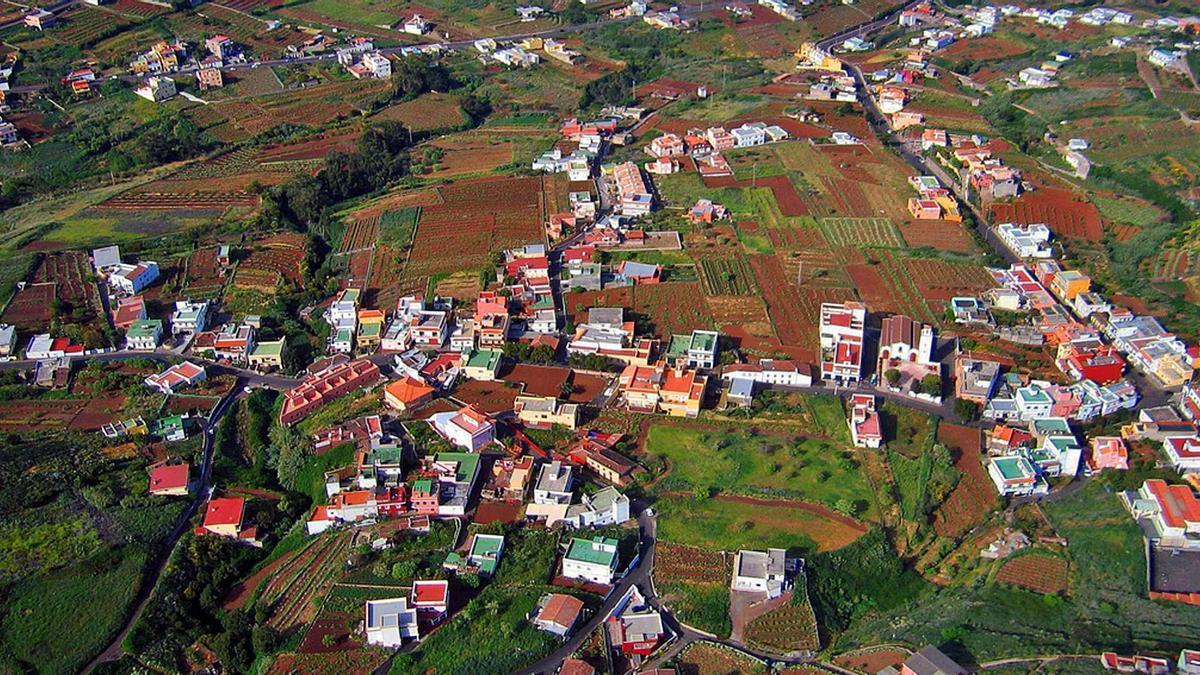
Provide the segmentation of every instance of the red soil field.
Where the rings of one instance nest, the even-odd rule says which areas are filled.
[[[995,282],[985,268],[979,265],[956,264],[936,259],[910,258],[903,260],[904,269],[922,296],[928,300],[947,300],[957,295],[975,295],[995,286]]]
[[[746,179],[738,180],[730,176],[715,177],[702,179],[706,187],[729,187],[746,188],[754,186],[767,188],[771,190],[780,209],[780,213],[785,216],[801,216],[809,214],[809,209],[789,179],[786,175],[778,175],[751,181]]]
[[[822,182],[825,188],[825,198],[838,216],[859,217],[872,217],[876,215],[870,205],[858,181],[841,178],[833,179],[826,177],[822,177]]]
[[[998,573],[996,579],[1001,582],[1016,585],[1042,594],[1051,593],[1058,594],[1066,592],[1070,567],[1065,559],[1055,556],[1034,552],[1011,559],[1005,562]]]
[[[11,324],[24,331],[39,330],[48,325],[53,317],[52,308],[55,295],[55,285],[51,283],[31,284],[16,292],[3,314],[3,322]]]
[[[224,193],[152,193],[124,194],[115,196],[98,205],[96,209],[133,211],[148,210],[175,210],[190,211],[223,210],[233,207],[258,207],[260,196],[244,192]]]
[[[845,267],[861,298],[873,311],[896,312],[901,311],[891,291],[891,284],[883,279],[876,267],[868,264],[856,264]]]
[[[715,16],[726,25],[738,29],[783,22],[783,17],[763,6],[750,4],[751,16],[743,19],[736,19],[732,13],[723,9],[714,11]]]
[[[930,247],[939,250],[962,253],[972,253],[975,249],[974,242],[966,229],[961,223],[941,220],[916,220],[900,224],[899,228],[906,243],[913,248]]]
[[[467,404],[475,404],[488,413],[493,414],[512,410],[514,400],[520,393],[519,389],[501,381],[490,381],[470,380],[454,389],[455,398]]]
[[[1021,224],[1046,223],[1056,235],[1098,242],[1103,238],[1101,218],[1095,206],[1067,190],[1056,188],[1043,188],[1033,192],[1025,194],[1010,203],[997,203],[990,205],[991,214],[995,222],[1011,222]]]
[[[356,131],[351,133],[338,135],[292,144],[267,146],[260,151],[255,159],[259,162],[283,162],[325,158],[328,154],[334,151],[348,152],[353,151],[361,132]]]
[[[863,673],[874,674],[890,666],[898,668],[908,658],[909,653],[894,649],[878,649],[850,654],[837,656],[833,660],[836,665]]]
[[[788,250],[800,250],[826,247],[827,243],[822,233],[819,229],[811,227],[794,227],[792,228],[770,228],[765,231],[774,248]]]
[[[977,39],[963,40],[956,41],[943,51],[943,55],[952,61],[960,61],[969,59],[975,61],[1006,58],[1023,54],[1028,51],[1025,47],[1017,43],[993,36],[986,36]]]
[[[803,319],[796,293],[789,284],[783,267],[778,257],[770,255],[756,255],[750,257],[750,262],[768,309],[768,313],[780,339],[784,344],[799,345],[809,344],[814,336],[808,334],[814,326]]]
[[[956,468],[962,473],[962,478],[946,500],[934,513],[934,530],[942,536],[958,536],[980,522],[995,503],[993,488],[979,457],[981,443],[980,430],[973,428],[943,423],[938,426],[938,441],[950,448]]]

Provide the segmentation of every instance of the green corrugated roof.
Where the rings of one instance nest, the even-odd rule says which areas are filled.
[[[162,321],[157,319],[143,319],[132,322],[126,334],[127,337],[149,337],[154,336],[155,332],[161,333],[162,327]]]
[[[993,461],[1004,479],[1010,480],[1029,477],[1032,473],[1027,470],[1027,466],[1023,459],[1019,457],[1002,457]]]
[[[413,491],[416,492],[429,493],[433,491],[433,481],[426,479],[413,482]]]
[[[572,539],[565,557],[571,560],[608,566],[612,567],[617,555],[616,547],[618,542],[614,539],[598,537],[594,540],[576,538]],[[597,543],[612,547],[612,550],[597,549],[592,544]]]
[[[261,342],[257,344],[252,352],[252,356],[281,356],[284,346],[284,340]]]
[[[666,354],[670,357],[677,357],[684,356],[688,350],[691,343],[691,338],[687,335],[672,335]]]
[[[468,453],[454,452],[448,453],[440,453],[435,456],[435,461],[456,461],[458,464],[456,474],[456,482],[465,482],[471,479],[474,474],[480,459],[480,455]]]
[[[476,368],[485,368],[489,370],[496,370],[503,353],[497,350],[483,349],[472,353],[467,362],[467,367]]]

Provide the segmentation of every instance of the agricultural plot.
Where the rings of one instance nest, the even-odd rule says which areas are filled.
[[[735,554],[680,544],[660,542],[656,546],[653,573],[655,587],[672,611],[681,621],[717,634],[726,635],[730,630],[728,585]]]
[[[141,19],[153,17],[171,11],[166,7],[136,0],[116,0],[112,7],[115,10],[120,13]]]
[[[216,102],[206,106],[193,106],[184,112],[200,127],[209,130],[221,140],[228,142],[244,139],[282,124],[321,126],[356,110],[363,109],[388,86],[388,82],[377,80],[358,80],[346,82],[331,82],[252,99]]]
[[[1010,203],[993,203],[990,208],[992,222],[1021,224],[1046,223],[1057,236],[1100,242],[1103,237],[1102,222],[1097,208],[1082,197],[1063,189],[1053,188],[1044,188],[1025,194]]]
[[[423,208],[420,212],[414,246],[404,275],[410,278],[457,271],[482,266],[489,253],[512,247],[540,241],[542,237],[542,223],[546,216],[545,179],[538,177],[505,177],[473,180],[449,184],[438,188],[441,203]]]
[[[752,295],[757,291],[753,272],[744,256],[714,256],[701,258],[698,265],[700,276],[705,292],[710,295]]]
[[[671,282],[667,283],[631,286],[569,294],[567,298],[568,310],[578,323],[586,320],[587,310],[593,307],[622,306],[633,312],[639,322],[638,332],[652,333],[665,340],[674,334],[688,333],[696,329],[712,329],[713,322],[700,284],[692,282]]]
[[[460,127],[468,121],[460,106],[458,97],[450,94],[429,93],[412,100],[394,104],[374,114],[371,119],[397,121],[402,123],[414,131],[448,130]]]
[[[938,428],[938,440],[949,448],[954,459],[954,466],[962,474],[962,478],[946,500],[934,513],[934,529],[939,535],[952,537],[959,536],[983,520],[986,514],[995,506],[996,500],[994,489],[979,458],[980,439],[978,429],[942,423]]]
[[[339,244],[338,253],[344,253],[355,252],[369,248],[375,244],[379,230],[379,217],[354,218],[347,223]]]
[[[79,431],[97,431],[105,424],[111,423],[119,418],[125,404],[125,397],[120,395],[83,399],[34,400],[0,400],[0,432],[60,432],[67,429]]]
[[[997,581],[1021,587],[1038,593],[1060,594],[1066,592],[1068,583],[1069,565],[1066,559],[1044,551],[1033,550],[1019,554],[1005,561],[996,576]]]
[[[961,223],[939,220],[910,220],[901,224],[899,228],[903,238],[910,247],[917,248],[926,247],[949,252],[969,254],[977,250],[969,232]]]
[[[404,249],[411,245],[420,216],[421,206],[412,206],[393,211],[386,211],[381,214],[378,226],[378,238],[381,243],[398,248]]]
[[[76,311],[83,311],[86,316],[97,316],[101,310],[101,301],[96,283],[89,280],[91,269],[87,254],[80,251],[70,251],[45,256],[32,276],[32,282],[36,284],[50,282],[56,284],[55,292],[57,298],[67,303]]]
[[[40,331],[49,324],[53,317],[53,308],[55,297],[55,283],[36,283],[27,285],[15,293],[5,310],[2,317],[4,323],[12,325],[23,331]]]
[[[774,651],[788,652],[802,650],[816,651],[821,647],[815,613],[808,599],[804,579],[798,579],[793,593],[804,595],[800,597],[793,596],[791,601],[754,619],[747,624],[744,631],[744,637],[747,642]]]
[[[785,227],[783,228],[768,228],[765,232],[770,241],[773,248],[777,250],[785,250],[802,251],[815,248],[824,248],[827,243],[820,229],[815,227]]]
[[[916,258],[904,258],[900,261],[905,273],[912,281],[920,295],[927,300],[946,300],[957,295],[977,295],[995,286],[995,281],[983,266],[971,264],[961,264],[948,262],[940,259]]]
[[[220,213],[232,208],[257,208],[260,202],[259,196],[248,192],[181,193],[177,192],[129,192],[112,197],[94,208],[98,211],[176,211],[186,213]]]
[[[750,261],[759,287],[763,292],[763,298],[766,303],[769,315],[779,338],[786,344],[802,345],[811,342],[814,336],[808,334],[809,328],[815,326],[805,314],[797,301],[797,294],[791,286],[778,257],[770,255],[751,256]]]
[[[257,602],[273,608],[267,624],[278,630],[289,630],[304,625],[315,616],[316,608],[314,601],[324,596],[331,588],[349,550],[351,533],[344,532],[326,537],[309,547],[265,582]]]
[[[1160,252],[1154,261],[1152,269],[1151,278],[1156,281],[1173,281],[1200,274],[1200,251],[1195,251],[1176,249],[1167,249]]]
[[[305,243],[302,235],[292,234],[278,234],[256,241],[244,260],[239,263],[232,283],[237,287],[272,292],[281,279],[297,285],[302,283],[300,266],[305,256]]]
[[[224,275],[216,260],[217,248],[207,248],[193,253],[187,260],[185,272],[184,293],[192,299],[213,299],[220,297],[225,281]]]
[[[91,45],[131,24],[131,21],[115,13],[100,9],[85,6],[66,15],[59,26],[55,27],[52,34],[57,39],[71,46],[83,48]],[[145,7],[155,7],[139,3],[133,3]]]
[[[830,217],[820,219],[821,226],[829,243],[836,246],[903,248],[905,244],[897,229],[888,218],[864,218]]]

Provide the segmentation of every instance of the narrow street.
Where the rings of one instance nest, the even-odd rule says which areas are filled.
[[[203,457],[198,478],[193,488],[193,499],[177,520],[172,530],[160,547],[152,568],[143,576],[135,599],[133,608],[121,629],[107,647],[83,668],[82,673],[89,673],[99,664],[120,659],[125,653],[122,644],[146,607],[174,549],[200,507],[208,500],[214,455],[214,431],[221,418],[242,394],[245,382],[239,379],[229,393],[219,401],[207,419],[204,428]]]

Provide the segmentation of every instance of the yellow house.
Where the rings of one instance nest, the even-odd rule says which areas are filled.
[[[797,67],[821,70],[842,71],[842,62],[825,50],[810,42],[804,42],[796,53],[796,55],[800,62]]]
[[[265,369],[280,369],[284,366],[282,357],[285,347],[285,337],[275,341],[258,342],[254,348],[247,356],[248,365],[252,368]]]
[[[1055,274],[1049,285],[1051,291],[1065,301],[1072,302],[1077,295],[1088,292],[1090,288],[1091,280],[1088,276],[1077,270],[1067,270]]]
[[[962,218],[957,201],[952,197],[945,196],[939,197],[935,200],[942,209],[942,219],[954,222],[961,222]]]
[[[358,329],[357,342],[360,347],[367,348],[378,346],[381,342],[384,331],[385,313],[379,310],[366,309],[358,311]]]
[[[561,403],[556,398],[540,396],[523,396],[516,397],[514,404],[514,410],[521,422],[528,426],[543,428],[559,425],[572,429],[576,428],[578,421],[578,405],[570,403]]]
[[[529,37],[522,40],[518,43],[523,49],[534,51],[543,49],[544,45],[544,41],[542,37]]]

